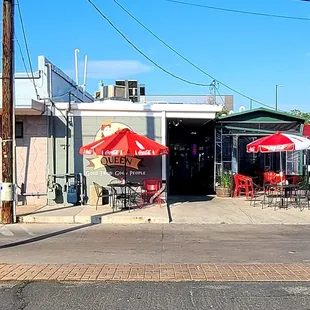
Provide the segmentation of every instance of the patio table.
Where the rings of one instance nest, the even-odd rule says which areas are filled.
[[[121,209],[123,209],[129,207],[129,210],[132,204],[136,204],[137,205],[142,198],[142,193],[141,195],[142,188],[142,184],[141,184],[137,182],[131,182],[129,181],[125,183],[111,183],[106,186],[109,186],[112,190],[113,199],[112,197],[113,207],[115,207],[118,200],[119,201],[121,202]]]
[[[297,184],[266,184],[264,187],[264,198],[263,202],[264,204],[265,200],[267,194],[267,198],[271,198],[270,204],[269,202],[268,205],[271,205],[273,201],[273,198],[275,198],[275,202],[274,206],[276,209],[277,203],[277,198],[279,198],[280,200],[279,208],[288,208],[289,200],[290,198],[294,197],[294,202],[298,203],[298,199],[299,185]],[[279,193],[275,195],[269,195],[270,192],[275,193]]]

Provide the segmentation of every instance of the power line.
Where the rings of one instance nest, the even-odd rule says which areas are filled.
[[[16,35],[17,34],[14,34],[15,38],[15,40],[19,48],[20,56],[21,54],[21,59],[23,63],[24,68],[29,79],[31,79],[31,77],[29,75],[28,70],[25,59],[23,54],[21,45]]]
[[[138,52],[150,62],[158,68],[167,74],[177,79],[189,84],[199,86],[207,87],[210,85],[208,84],[200,83],[191,81],[181,77],[167,70],[153,60],[148,56],[141,50],[131,41],[126,37],[124,33],[115,26],[112,22],[95,4],[92,0],[87,0],[102,17],[103,18],[123,37],[127,43],[128,43]]]
[[[245,14],[252,15],[267,17],[277,18],[294,20],[309,21],[310,21],[310,18],[294,16],[281,15],[265,13],[249,11],[239,10],[235,9],[231,9],[219,7],[210,6],[201,4],[186,2],[187,1],[169,0],[165,0],[166,2],[170,2],[183,5],[198,7],[208,9],[223,11],[235,13]]]
[[[274,108],[254,99],[246,95],[223,82],[219,80],[201,68],[190,60],[175,49],[170,45],[163,40],[150,29],[139,20],[123,6],[116,0],[113,0],[122,10],[132,18],[141,26],[153,36],[169,49],[180,57],[185,61],[201,72],[213,80],[217,81],[220,84],[237,94],[241,95],[241,96],[259,104],[266,107],[272,108]]]
[[[217,87],[215,87],[215,89],[218,94],[219,95],[222,102],[225,107],[225,102]]]
[[[34,74],[31,59],[28,44],[25,29],[23,19],[21,11],[21,6],[20,8],[19,0],[16,1],[16,2],[18,9],[18,11],[20,19],[22,31],[23,36],[25,45],[26,51],[27,56],[30,68],[31,76],[32,74],[32,79],[36,94],[38,100],[40,98],[35,82]]]

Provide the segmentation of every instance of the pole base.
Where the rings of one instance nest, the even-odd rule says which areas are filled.
[[[13,201],[2,201],[1,216],[2,224],[11,224],[14,222],[13,219]]]

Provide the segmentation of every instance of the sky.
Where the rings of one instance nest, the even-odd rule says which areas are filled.
[[[275,103],[275,84],[282,84],[278,98],[279,109],[286,110],[299,109],[310,112],[310,21],[284,19],[228,12],[183,5],[162,0],[117,0],[129,11],[162,39],[202,69],[220,81],[246,95],[273,107]],[[145,84],[147,94],[210,94],[209,87],[193,86],[178,80],[164,73],[136,51],[99,15],[87,0],[19,0],[33,66],[37,71],[37,57],[42,54],[64,71],[74,77],[74,50],[78,47],[81,67],[85,55],[88,55],[89,63],[87,83],[87,89],[91,94],[97,89],[99,80],[109,85],[116,79],[137,79],[140,83]],[[167,70],[178,76],[197,83],[210,84],[212,79],[198,71],[164,46],[147,32],[116,5],[113,0],[92,0],[129,39],[151,59]],[[310,18],[310,3],[297,0],[183,0],[192,3],[231,9]],[[250,100],[239,95],[221,85],[218,92],[223,95],[234,95],[236,110],[242,105],[249,107]],[[25,49],[17,9],[16,11],[16,35],[21,44],[25,56]],[[16,47],[16,72],[24,72],[19,50]],[[80,79],[82,82],[82,70],[80,70]]]

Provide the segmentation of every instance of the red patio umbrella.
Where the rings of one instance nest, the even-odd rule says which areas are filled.
[[[247,145],[247,153],[254,153],[263,152],[261,153],[273,152],[292,151],[305,150],[310,147],[310,140],[305,137],[288,134],[280,133],[282,132],[277,132],[277,133],[258,139],[252,142]]]
[[[285,134],[280,132],[276,132],[276,133],[256,140],[250,143],[246,147],[248,153],[255,153],[262,152],[260,153],[280,152],[280,166],[281,180],[282,182],[282,177],[283,173],[282,168],[282,160],[281,155],[282,151],[300,151],[305,150],[310,148],[310,140],[305,137],[288,134]]]
[[[112,135],[91,143],[80,148],[80,155],[90,155],[95,154],[99,156],[122,156],[126,158],[126,156],[154,156],[167,155],[169,151],[168,147],[162,145],[144,136],[142,136],[132,131],[127,128],[116,131]],[[124,171],[125,177],[125,183],[126,181],[126,159],[125,161]]]
[[[167,155],[169,151],[168,147],[162,145],[144,136],[142,136],[126,128],[119,130],[110,136],[109,136],[81,147],[80,152],[81,155],[91,155],[93,154],[105,156],[152,156]]]

